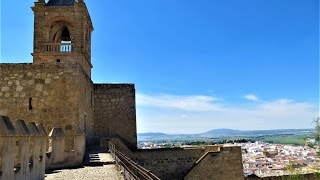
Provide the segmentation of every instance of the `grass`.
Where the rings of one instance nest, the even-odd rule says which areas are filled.
[[[289,136],[291,137],[285,136],[271,136],[273,137],[268,137],[264,138],[264,140],[263,141],[272,143],[281,144],[289,144],[300,145],[304,145],[305,141],[303,138],[299,137],[295,137]]]

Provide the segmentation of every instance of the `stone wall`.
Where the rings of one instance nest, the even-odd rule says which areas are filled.
[[[149,149],[145,150],[141,149],[131,150],[119,139],[113,139],[109,141],[116,145],[117,149],[129,157],[135,162],[149,170],[161,179],[165,180],[182,179],[193,179],[228,180],[244,180],[243,171],[241,148],[237,146],[224,147],[222,146],[207,146],[195,148],[185,148],[163,149]]]
[[[160,178],[169,180],[174,179],[182,179],[193,166],[198,159],[205,153],[205,149],[182,149],[179,148],[175,149],[160,149],[140,150],[134,151],[132,155],[132,160],[138,163],[138,164],[151,171]]]
[[[115,137],[119,137],[126,140],[130,145],[137,146],[136,121],[135,96],[135,89],[133,84],[94,84],[94,128],[95,136],[99,138],[106,137],[110,138]]]
[[[73,147],[71,149],[67,149],[67,146],[66,141],[68,137],[71,138],[65,132],[63,128],[53,128],[50,133],[48,137],[49,137],[49,148],[47,154],[46,165],[46,169],[58,169],[65,168],[78,167],[82,165],[83,160],[85,153],[86,142],[84,130],[78,129],[74,135],[72,140],[74,143]]]
[[[190,170],[185,178],[187,180],[201,179],[206,180],[244,180],[243,173],[242,156],[241,151],[241,147],[220,147],[220,151],[210,151],[205,154],[199,159],[191,170]]]
[[[88,95],[92,92],[92,83],[82,68],[78,63],[49,63],[45,64],[0,64],[0,115],[8,116],[12,119],[23,119],[27,122],[34,121],[38,122],[44,125],[47,132],[49,132],[54,127],[62,127],[66,130],[70,130],[70,133],[73,134],[77,128],[84,128],[84,119],[86,119],[87,129],[92,135],[93,129],[93,109],[89,102],[91,101],[91,96]]]
[[[30,121],[27,125],[24,120],[18,120],[13,124],[7,116],[0,116],[0,180],[6,180],[17,179],[21,180],[36,179],[44,179],[46,169],[68,168],[81,166],[84,158],[86,142],[84,133],[82,130],[78,129],[74,135],[73,142],[74,140],[74,145],[70,151],[66,149],[66,135],[63,128],[53,128],[48,137],[45,130],[41,124],[36,124]],[[46,144],[49,142],[49,147],[47,152]]]
[[[137,146],[136,127],[135,94],[134,84],[93,84],[89,76],[85,73],[80,64],[72,62],[68,63],[61,63],[31,64],[0,64],[0,115],[8,116],[12,119],[23,119],[27,122],[34,121],[38,122],[44,125],[46,132],[50,132],[53,127],[62,127],[68,137],[65,138],[69,148],[73,146],[73,138],[75,131],[79,128],[85,131],[89,145],[93,136],[100,138],[120,137],[124,139],[134,146]]]
[[[13,125],[8,117],[0,116],[0,180],[6,180],[17,179],[21,180],[34,179],[38,179],[40,180],[45,178],[45,163],[46,153],[45,149],[46,141],[46,135],[42,125],[31,122],[27,124],[21,120],[17,120]]]
[[[79,106],[79,116],[80,120],[79,123],[79,127],[85,131],[88,141],[89,145],[91,142],[92,138],[94,135],[94,118],[93,114],[94,106],[94,93],[93,84],[90,78],[90,77],[85,74],[84,75],[80,77],[80,85],[79,89],[80,93]]]

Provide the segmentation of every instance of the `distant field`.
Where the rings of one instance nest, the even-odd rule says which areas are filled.
[[[303,137],[281,136],[274,136],[270,137],[266,137],[262,139],[261,140],[266,142],[278,144],[289,144],[304,145],[305,141],[303,138]]]

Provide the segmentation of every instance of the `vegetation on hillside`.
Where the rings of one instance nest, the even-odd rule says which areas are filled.
[[[313,121],[315,124],[315,130],[313,134],[315,141],[314,145],[313,146],[318,149],[318,156],[320,156],[320,150],[319,152],[320,146],[320,117],[314,118],[314,121]]]

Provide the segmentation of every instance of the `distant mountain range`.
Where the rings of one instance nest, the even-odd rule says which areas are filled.
[[[138,133],[138,136],[152,136],[156,137],[161,136],[167,136],[167,134],[155,132],[150,132],[148,133]]]
[[[266,135],[285,134],[293,134],[301,132],[307,132],[314,131],[314,129],[287,129],[269,130],[253,130],[245,131],[229,129],[215,129],[204,133],[199,134],[202,136],[209,136],[207,137],[216,136],[223,136],[240,135],[238,136],[244,135],[248,136],[249,135]]]
[[[315,130],[313,129],[290,129],[268,130],[254,130],[246,131],[230,129],[223,128],[221,129],[214,129],[203,133],[193,134],[181,134],[171,135],[159,132],[139,133],[138,134],[138,139],[143,141],[144,140],[151,140],[168,139],[179,138],[177,139],[198,138],[205,138],[224,137],[235,136],[240,137],[257,136],[270,135],[274,135],[299,134],[303,134],[310,133]]]
[[[208,131],[204,133],[199,134],[202,136],[219,136],[228,135],[226,136],[234,135],[238,135],[243,133],[247,131],[234,130],[232,129],[215,129]]]

